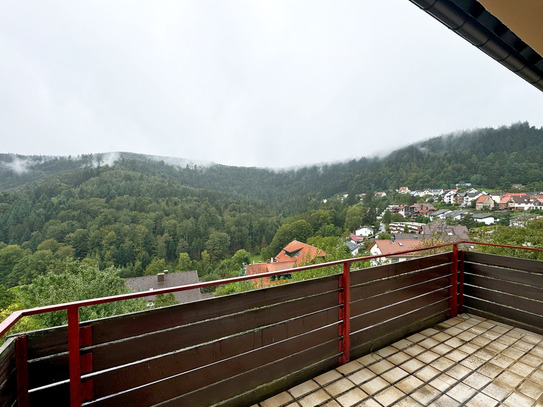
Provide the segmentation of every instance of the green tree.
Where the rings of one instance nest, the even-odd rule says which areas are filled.
[[[178,262],[176,267],[176,271],[188,271],[192,269],[192,262],[188,253],[179,253]]]
[[[224,259],[226,256],[228,248],[230,244],[230,237],[226,233],[222,232],[212,231],[206,243],[205,247],[210,256],[212,261],[216,261]]]

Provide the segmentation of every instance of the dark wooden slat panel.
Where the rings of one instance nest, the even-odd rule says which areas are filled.
[[[280,376],[283,387],[275,386],[278,390],[274,394],[286,390],[296,384],[300,383],[332,369],[338,366],[339,355],[334,355],[334,348],[336,344],[332,343],[328,353],[332,356],[306,367],[308,362],[312,362],[309,355],[296,355],[284,362],[283,361],[268,367],[263,367],[229,379],[217,385],[202,389],[183,397],[166,402],[162,407],[182,405],[200,407],[206,407],[213,404],[213,406],[230,407],[248,406],[266,398],[261,396],[266,393],[271,396],[270,392],[266,390],[266,385],[259,387],[259,383],[269,383]],[[296,369],[296,366],[305,366],[300,370]],[[244,388],[240,387],[240,383],[244,383]],[[238,397],[233,389],[237,389]],[[292,382],[292,386],[287,385]]]
[[[352,360],[369,353],[387,346],[412,334],[434,326],[448,318],[449,309],[443,304],[432,307],[439,312],[432,314],[428,314],[428,309],[418,312],[423,316],[414,322],[408,323],[403,319],[390,321],[386,324],[373,327],[352,336],[351,341],[353,345],[351,349]]]
[[[543,317],[531,314],[502,305],[489,302],[478,298],[474,298],[466,295],[464,301],[465,307],[479,311],[483,311],[496,316],[495,319],[504,318],[522,323],[535,328],[543,327]]]
[[[255,309],[242,313],[189,325],[165,331],[153,333],[119,342],[115,342],[93,348],[93,361],[95,370],[100,370],[130,362],[135,361],[207,342],[241,332],[280,322],[292,318],[319,311],[326,307],[337,307],[337,294],[333,292],[315,297],[306,298],[290,303],[283,303],[273,307]]]
[[[338,275],[328,277],[288,284],[190,303],[107,318],[81,323],[82,326],[93,324],[93,344],[99,344],[169,328],[244,310],[292,300],[338,289]],[[29,360],[67,351],[67,327],[62,327],[32,332],[27,339]]]
[[[440,279],[441,278],[450,276],[451,272],[450,271],[449,266],[445,265],[419,272],[403,275],[393,278],[371,282],[367,284],[354,287],[351,290],[351,296],[352,302],[385,293],[392,290],[396,290],[411,286],[430,280]]]
[[[291,320],[279,325],[266,328],[260,331],[248,332],[242,335],[225,339],[220,341],[179,352],[118,369],[107,371],[91,377],[94,383],[94,393],[97,398],[122,391],[206,365],[284,340],[324,326],[338,322],[338,309],[333,309],[295,320]],[[337,324],[335,330],[337,336]]]
[[[537,274],[528,272],[506,269],[492,266],[473,263],[465,263],[465,274],[474,274],[498,279],[506,281],[515,282],[528,285],[542,289],[543,289],[543,274]]]
[[[536,301],[519,297],[514,295],[507,294],[493,291],[483,288],[466,285],[464,289],[465,295],[496,303],[505,306],[536,314],[543,316],[543,302]]]
[[[351,303],[351,315],[352,317],[403,301],[440,289],[447,288],[449,284],[449,276],[445,275],[444,277],[428,281],[400,289],[369,297]]]
[[[335,368],[338,366],[338,355],[333,356],[306,367],[300,370],[283,375],[279,379],[275,379],[276,374],[270,374],[266,371],[261,372],[250,372],[246,374],[250,377],[256,374],[264,380],[263,374],[269,374],[269,380],[266,384],[251,388],[250,390],[232,397],[231,392],[227,390],[232,386],[223,381],[216,389],[212,389],[216,395],[215,398],[223,400],[216,404],[216,407],[228,407],[249,406],[259,402],[319,375]],[[187,404],[196,405],[202,399],[202,395],[197,393],[194,393],[184,398],[177,400],[172,400],[169,405],[178,405],[177,402],[187,401]],[[239,381],[244,379],[239,376],[228,380]],[[208,388],[198,391],[201,392],[207,392]]]
[[[390,333],[416,324],[422,321],[438,316],[444,319],[444,316],[450,312],[448,299],[439,302],[406,314],[399,313],[396,318],[387,321],[374,326],[368,327],[358,332],[354,332],[351,336],[351,344],[352,348],[360,352],[363,347],[374,342],[378,342],[380,338],[384,337]],[[364,352],[368,352],[379,348],[374,347],[367,349],[363,348]]]
[[[338,301],[338,294],[333,292],[328,293],[287,303],[282,303],[272,307],[256,309],[246,312],[165,331],[161,331],[123,341],[87,348],[92,350],[94,371],[102,370],[196,345],[257,328],[263,326],[278,323],[282,321],[317,312],[327,308],[332,308],[330,313],[326,314],[328,318],[335,313],[336,321],[339,308]],[[47,359],[33,362],[29,365],[31,388],[38,387],[68,378],[67,361],[67,354],[63,353]],[[307,324],[324,321],[321,312],[304,320]],[[300,331],[296,323],[288,324],[291,337]],[[265,342],[275,334],[273,330],[263,332],[261,340]]]
[[[490,278],[484,276],[471,274],[465,274],[465,284],[496,290],[515,295],[530,298],[539,301],[543,301],[543,290],[536,288],[536,287]]]
[[[0,349],[0,406],[11,406],[16,401],[17,397],[16,366],[15,353],[15,342],[14,338],[8,338]]]
[[[492,254],[472,252],[465,252],[465,262],[481,263],[484,264],[508,268],[533,273],[543,274],[543,262],[539,261]]]
[[[261,375],[251,371],[256,369],[261,371],[272,371],[275,378],[327,358],[337,353],[338,346],[337,327],[331,326],[318,331],[291,339],[284,343],[279,343],[257,351],[249,353],[208,366],[143,387],[105,399],[98,400],[90,405],[97,406],[115,406],[148,405],[159,403],[202,388],[237,375],[243,374],[246,379],[237,381],[236,387],[228,388],[232,395],[244,392],[260,384],[266,383]],[[209,390],[203,393],[209,400],[202,400],[202,405],[210,405],[209,399],[217,396]],[[303,349],[300,353],[292,353],[291,346],[295,349]],[[259,370],[267,366],[264,370]]]
[[[261,307],[335,290],[338,286],[338,276],[331,276],[323,278],[293,283],[221,297],[155,310],[132,314],[123,317],[100,320],[93,323],[93,344],[99,344],[127,337],[155,331],[239,312],[249,309]]]
[[[474,308],[470,306],[465,306],[465,312],[482,317],[507,324],[516,327],[530,331],[540,334],[543,334],[543,326],[538,327],[522,323],[521,321],[508,319],[500,315],[493,314],[493,313]]]
[[[405,302],[400,303],[355,317],[351,319],[351,328],[353,333],[390,319],[396,318],[404,314],[432,304],[438,301],[444,300],[448,301],[449,295],[448,289],[442,289]]]
[[[443,253],[441,254],[433,255],[400,262],[362,269],[351,273],[351,285],[356,285],[384,278],[395,276],[401,274],[436,266],[450,263],[450,253]]]

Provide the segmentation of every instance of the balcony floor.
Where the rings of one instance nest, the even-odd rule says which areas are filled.
[[[393,344],[328,372],[259,403],[259,407],[300,406],[325,406],[329,407],[364,406],[496,406],[501,405],[513,407],[543,406],[543,336],[535,333],[476,316],[462,314],[423,331],[412,335]]]

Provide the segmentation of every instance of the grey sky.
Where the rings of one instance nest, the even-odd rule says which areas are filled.
[[[543,127],[543,94],[457,36],[407,0],[353,1],[278,0],[218,1],[24,1],[4,0],[0,4],[0,152],[47,155],[74,155],[99,152],[124,151],[205,160],[231,165],[281,167],[342,160],[388,152],[400,146],[454,131],[528,121],[534,126]]]

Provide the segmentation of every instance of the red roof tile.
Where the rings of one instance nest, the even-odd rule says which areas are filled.
[[[316,257],[323,257],[327,254],[323,251],[313,246],[294,240],[282,249],[279,254],[275,255],[276,262],[294,261],[297,267],[303,263],[308,263]]]

